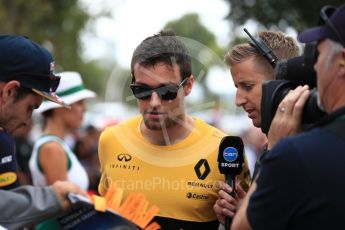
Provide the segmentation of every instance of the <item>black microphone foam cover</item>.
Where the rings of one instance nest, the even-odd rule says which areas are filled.
[[[312,88],[316,87],[316,73],[312,66],[306,65],[305,62],[305,57],[303,56],[300,56],[292,58],[285,60],[281,60],[277,65],[275,69],[276,78],[279,80],[279,79],[288,80],[293,82],[297,85],[302,85],[307,84]]]
[[[243,142],[241,138],[237,136],[225,136],[221,141],[219,146],[218,159],[218,167],[221,174],[230,175],[237,175],[241,173],[243,167],[244,161],[244,146]]]

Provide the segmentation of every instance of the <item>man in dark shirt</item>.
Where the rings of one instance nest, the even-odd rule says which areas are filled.
[[[60,78],[54,75],[54,63],[51,54],[44,48],[25,37],[16,35],[1,35],[0,38],[0,128],[0,189],[10,189],[19,185],[17,173],[17,167],[14,142],[11,135],[17,130],[31,124],[31,118],[33,110],[39,107],[44,97],[57,103],[64,104],[54,93],[59,83]]]

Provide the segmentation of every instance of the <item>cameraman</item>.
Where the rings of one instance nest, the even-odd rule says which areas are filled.
[[[231,229],[345,229],[345,213],[343,209],[345,202],[344,196],[345,192],[345,155],[342,151],[345,147],[345,41],[345,3],[335,10],[329,7],[323,7],[320,15],[325,25],[302,32],[299,36],[299,40],[305,43],[314,41],[318,42],[317,48],[319,53],[318,59],[314,67],[317,73],[317,79],[319,98],[320,103],[328,114],[328,116],[319,121],[311,131],[287,138],[278,142],[263,160],[261,170],[256,182],[254,182],[235,217]],[[276,117],[273,123],[279,120],[295,120],[295,124],[300,123],[301,117],[292,115],[296,110],[301,111],[310,91],[305,87],[299,87],[298,89],[291,91],[278,107],[280,118]]]

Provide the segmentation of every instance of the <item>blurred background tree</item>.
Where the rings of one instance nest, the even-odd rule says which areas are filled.
[[[211,92],[207,87],[205,82],[210,68],[216,65],[220,65],[224,66],[223,59],[224,53],[226,52],[226,48],[219,46],[217,42],[216,37],[211,31],[200,22],[199,15],[195,13],[191,13],[185,15],[178,19],[168,22],[164,27],[165,30],[173,30],[176,34],[176,35],[188,39],[184,41],[188,48],[190,52],[192,58],[192,62],[193,74],[196,79],[200,84],[203,90],[205,98],[208,98],[209,101],[217,100],[218,96]]]
[[[89,15],[87,11],[83,9],[77,0],[66,0],[62,1],[52,0],[0,0],[0,28],[1,33],[18,34],[27,36],[34,41],[42,45],[49,50],[53,54],[56,66],[55,72],[67,70],[74,70],[80,72],[84,77],[86,86],[98,92],[102,89],[104,80],[101,76],[106,76],[104,68],[100,68],[96,61],[85,62],[81,55],[81,48],[80,36],[89,21],[96,19]]]
[[[267,28],[276,27],[283,31],[288,27],[294,27],[298,32],[308,27],[315,26],[318,22],[319,14],[321,7],[325,5],[331,5],[338,6],[344,2],[344,0],[329,0],[327,1],[321,0],[249,0],[224,0],[229,2],[230,12],[227,18],[236,26],[240,26],[247,22],[247,20],[251,19],[259,23]]]
[[[157,33],[159,29],[152,31],[152,26],[148,23],[142,28],[137,28],[142,25],[128,22],[139,22],[140,17],[155,17],[156,22],[163,20],[160,15],[164,10],[171,10],[170,5],[165,3],[157,9],[158,1],[153,2],[147,1],[140,10],[143,15],[139,14],[134,9],[139,1],[104,0],[0,0],[0,32],[25,35],[46,47],[53,54],[56,65],[56,72],[67,70],[74,70],[80,72],[83,76],[87,87],[97,92],[99,101],[115,102],[125,106],[135,105],[136,101],[129,88],[130,78],[129,65],[121,66],[121,57],[116,57],[118,47],[126,45],[127,40],[115,44],[116,33],[128,36],[128,43],[132,40],[131,35],[121,29],[126,27],[138,32],[147,31],[147,36]],[[223,56],[232,45],[249,41],[241,29],[249,21],[258,27],[249,31],[255,35],[256,30],[264,28],[283,31],[292,35],[309,26],[315,26],[318,22],[320,8],[326,4],[338,6],[345,0],[306,0],[302,1],[292,0],[223,0],[222,9],[230,9],[227,19],[229,32],[220,31],[213,33],[215,28],[207,27],[201,22],[204,15],[203,9],[199,12],[195,5],[189,13],[181,16],[181,11],[174,8],[178,18],[167,23],[160,29],[172,29],[179,36],[184,38],[193,58],[193,73],[197,79],[193,92],[198,92],[195,100],[188,101],[189,108],[208,109],[219,106],[229,114],[237,114],[237,108],[234,102],[234,91],[227,91],[212,83],[219,82],[225,86],[232,84],[228,69],[223,62]],[[223,44],[219,46],[218,39],[220,33],[228,33]],[[185,6],[185,2],[170,2],[175,6],[181,5],[180,9]],[[122,5],[126,5],[125,12],[117,11]],[[220,14],[217,10],[211,13],[211,18]],[[118,20],[122,26],[118,27],[111,23]],[[120,13],[131,16],[124,20]],[[97,54],[87,56],[87,50]],[[221,15],[223,18],[226,14],[226,10]],[[107,34],[100,36],[100,31]],[[225,77],[230,81],[225,83]],[[224,78],[216,78],[220,76],[225,76]]]
[[[131,93],[128,85],[130,80],[128,66],[122,67],[117,65],[115,59],[110,56],[99,59],[86,60],[82,55],[83,51],[86,47],[82,47],[81,36],[86,31],[93,33],[95,22],[101,18],[108,17],[112,19],[117,18],[112,13],[111,7],[103,7],[101,11],[95,13],[93,9],[88,9],[78,0],[0,0],[0,33],[12,33],[25,35],[44,46],[53,53],[56,64],[56,72],[66,70],[76,70],[84,76],[86,86],[96,91],[101,99],[112,101],[120,101],[134,105],[136,100],[126,100]],[[320,7],[326,4],[339,5],[345,0],[330,0],[326,3],[321,0],[306,0],[302,1],[292,0],[223,0],[229,4],[230,11],[228,16],[229,26],[232,30],[229,36],[229,46],[248,40],[245,36],[237,37],[234,32],[237,27],[242,27],[248,20],[252,20],[269,29],[275,27],[285,31],[289,26],[299,31],[308,26],[316,26]],[[190,48],[193,59],[193,72],[203,90],[203,94],[207,101],[217,101],[221,95],[217,95],[210,91],[206,82],[207,76],[214,66],[219,66],[224,64],[222,60],[229,47],[221,47],[217,42],[215,34],[202,24],[198,14],[190,13],[168,23],[161,29],[173,29],[177,35],[199,43],[199,45]]]

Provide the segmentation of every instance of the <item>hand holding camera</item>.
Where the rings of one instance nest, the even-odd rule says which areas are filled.
[[[276,114],[272,122],[270,130],[268,133],[268,149],[271,149],[280,139],[290,135],[293,135],[301,131],[301,126],[303,109],[310,95],[309,85],[305,85],[303,86],[299,86],[295,89],[290,91],[281,102],[278,107]]]

